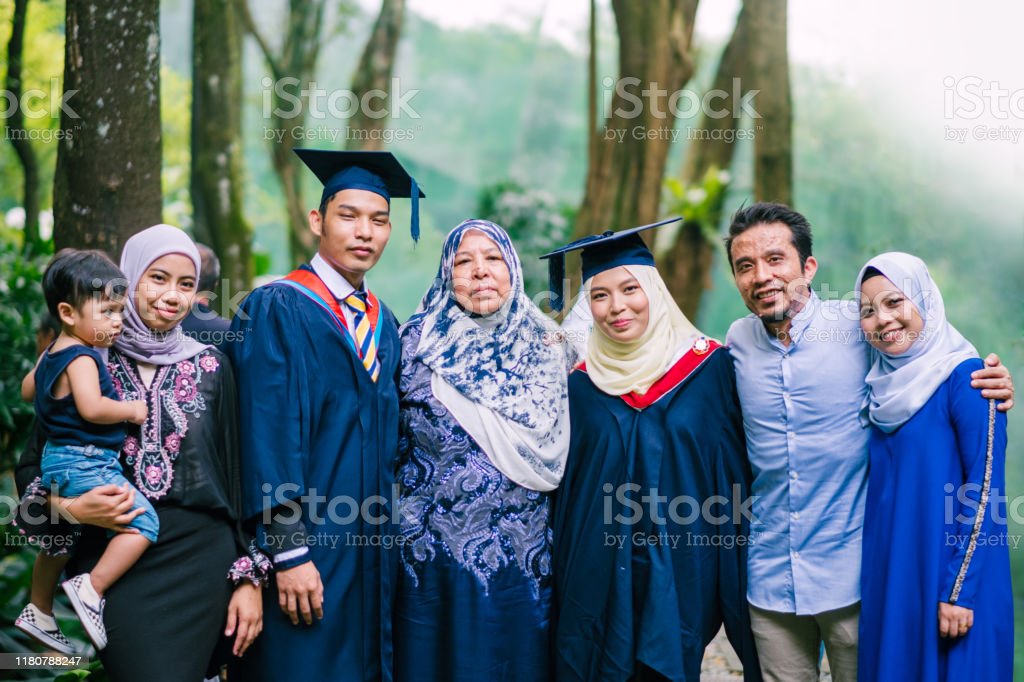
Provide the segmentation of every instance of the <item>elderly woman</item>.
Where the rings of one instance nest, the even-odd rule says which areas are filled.
[[[159,517],[161,532],[157,541],[107,593],[104,617],[109,642],[99,655],[111,680],[151,680],[165,682],[197,682],[224,662],[224,644],[241,656],[261,630],[262,602],[260,587],[270,563],[253,546],[238,522],[240,506],[235,387],[229,363],[221,352],[184,336],[179,324],[191,308],[201,261],[193,241],[179,228],[157,224],[127,240],[119,263],[129,283],[123,330],[108,354],[107,365],[120,400],[145,400],[149,413],[143,426],[128,425],[120,459],[126,477],[151,502]],[[23,533],[62,533],[62,539],[79,537],[69,575],[87,571],[98,561],[108,540],[104,528],[120,532],[141,507],[133,507],[133,493],[106,485],[69,500],[49,500],[54,509],[64,506],[81,526],[59,528],[21,524]],[[19,483],[27,484],[26,496],[39,502],[48,492],[39,488],[38,465],[29,452],[19,468]],[[34,521],[47,518],[30,505],[22,507]],[[40,538],[43,547],[56,544]]]
[[[658,224],[584,239],[549,255],[559,260],[565,252],[582,248],[583,280],[593,319],[586,360],[569,378],[571,444],[565,475],[556,497],[553,531],[557,629],[555,641],[557,679],[579,681],[669,680],[699,682],[704,650],[724,622],[730,642],[740,656],[747,682],[761,679],[746,608],[745,547],[748,520],[743,512],[750,479],[731,357],[720,344],[703,336],[687,319],[671,297],[638,231]]]
[[[401,529],[401,566],[395,597],[394,626],[395,680],[548,680],[551,590],[549,492],[559,484],[569,443],[567,377],[574,357],[550,320],[525,296],[519,259],[504,229],[487,221],[469,220],[454,228],[445,240],[437,278],[422,300],[420,311],[401,330],[402,358],[399,472]]]
[[[1006,415],[971,386],[971,373],[983,367],[975,348],[946,320],[942,296],[922,260],[908,254],[895,252],[872,258],[862,270],[855,284],[861,308],[861,326],[872,349],[869,375],[870,463],[864,528],[859,663],[860,678],[872,682],[901,681],[938,682],[970,679],[1009,682],[1013,675],[1013,607],[1004,492],[1005,484]]]

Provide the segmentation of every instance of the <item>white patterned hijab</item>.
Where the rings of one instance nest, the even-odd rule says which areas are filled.
[[[455,227],[445,239],[437,277],[420,304],[420,311],[410,322],[422,319],[422,330],[416,354],[432,371],[432,392],[483,450],[493,465],[514,482],[532,490],[547,491],[557,488],[562,476],[569,443],[568,376],[576,358],[570,344],[563,342],[558,326],[544,315],[525,294],[520,260],[506,232],[498,225],[484,220],[468,220]],[[478,230],[498,246],[510,274],[511,291],[497,312],[486,316],[471,316],[457,303],[453,291],[454,259],[465,233]]]
[[[871,348],[871,366],[866,379],[870,389],[868,410],[871,422],[887,433],[894,431],[916,414],[963,360],[980,357],[976,350],[946,319],[943,299],[924,262],[915,256],[900,252],[887,252],[869,260],[858,275],[855,290],[855,299],[859,305],[864,275],[870,267],[880,272],[913,303],[924,321],[924,328],[920,335],[904,353],[895,356]]]

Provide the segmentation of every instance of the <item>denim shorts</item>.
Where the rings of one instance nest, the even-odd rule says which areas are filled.
[[[110,484],[121,486],[129,482],[122,473],[117,452],[92,445],[52,445],[47,441],[43,451],[41,467],[42,471],[41,481],[44,487],[48,488],[56,483],[58,494],[64,497],[74,497],[100,486]],[[146,510],[134,519],[127,525],[136,529],[145,537],[155,544],[159,530],[159,519],[151,503],[141,492],[135,489],[135,505]]]

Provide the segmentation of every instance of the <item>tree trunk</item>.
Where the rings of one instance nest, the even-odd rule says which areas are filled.
[[[24,182],[22,205],[25,211],[24,232],[24,251],[29,255],[38,250],[40,241],[39,230],[40,201],[39,196],[39,170],[38,161],[24,125],[24,113],[20,106],[14,106],[7,120],[8,135],[23,170]],[[22,72],[25,28],[28,0],[15,0],[12,22],[12,29],[7,52],[7,76],[6,89],[10,93],[9,97],[20,103],[22,94]]]
[[[56,247],[99,248],[116,259],[125,240],[136,232],[162,221],[161,164],[159,0],[127,0],[101,5],[83,0],[67,0],[64,81],[64,93],[73,93],[62,108],[61,127],[54,186],[54,238]]]
[[[721,56],[712,88],[729,94],[727,98],[715,101],[715,117],[704,112],[699,128],[688,133],[689,141],[680,179],[684,188],[701,182],[708,172],[714,169],[724,171],[731,167],[737,144],[735,137],[741,118],[736,95],[743,96],[742,89],[750,86],[747,48],[749,41],[750,13],[744,3],[739,13],[733,33]],[[701,225],[692,221],[685,221],[676,233],[676,237],[670,248],[659,256],[659,268],[670,291],[684,313],[693,320],[697,315],[703,293],[710,285],[713,255],[718,245]],[[724,191],[711,209],[709,220],[716,230],[720,221],[725,195]],[[727,110],[729,115],[720,116],[716,115]]]
[[[301,92],[312,82],[321,45],[321,26],[323,22],[325,0],[290,0],[288,17],[283,44],[279,52],[274,52],[255,25],[250,12],[247,0],[236,0],[235,4],[245,28],[254,38],[263,54],[272,76],[270,104],[270,116],[274,138],[270,141],[272,165],[281,183],[285,198],[289,227],[289,246],[293,263],[298,264],[309,258],[316,250],[316,239],[309,229],[306,215],[309,208],[303,198],[301,178],[292,149],[305,131],[309,101]]]
[[[219,281],[212,302],[229,299],[233,292],[248,290],[252,282],[251,230],[245,219],[242,206],[241,77],[241,42],[236,18],[229,0],[194,0],[191,152],[190,187],[194,217],[194,233],[198,241],[205,243],[215,251],[221,263],[221,279],[230,282],[230,290],[223,290]]]
[[[365,47],[354,75],[351,89],[355,95],[361,98],[372,91],[379,91],[384,95],[371,98],[373,112],[361,105],[349,122],[348,150],[380,151],[384,145],[381,133],[386,128],[389,117],[389,105],[391,94],[391,84],[397,47],[399,41],[405,8],[405,0],[382,0],[381,9]]]
[[[787,38],[787,0],[762,0],[750,4],[750,58],[751,80],[760,91],[756,101],[763,127],[756,133],[754,147],[754,196],[757,201],[771,201],[792,205],[792,120]]]
[[[588,96],[587,101],[587,126],[588,142],[587,147],[588,167],[596,165],[600,138],[598,132],[597,120],[598,114],[597,91],[597,53],[598,49],[597,36],[597,11],[596,0],[590,0],[589,6],[590,16],[588,27],[588,37],[589,49],[587,67]]]
[[[669,109],[670,96],[682,88],[692,75],[691,41],[698,0],[651,0],[643,2],[612,0],[619,39],[619,77],[611,103],[611,113],[592,141],[594,154],[589,163],[584,196],[576,222],[575,234],[580,236],[652,222],[657,219],[667,155],[676,118]]]

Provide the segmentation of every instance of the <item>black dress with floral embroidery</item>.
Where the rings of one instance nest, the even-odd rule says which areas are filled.
[[[221,636],[234,583],[246,579],[260,585],[270,565],[238,521],[240,497],[235,386],[230,364],[222,352],[209,347],[192,358],[158,367],[147,388],[133,359],[111,348],[107,365],[121,400],[146,400],[149,412],[144,426],[129,425],[120,458],[125,475],[153,504],[161,521],[159,539],[108,592],[105,619],[109,643],[101,655],[106,670],[113,680],[192,681],[203,679],[209,665],[216,668],[228,650]],[[73,544],[75,554],[66,572],[69,576],[92,569],[105,548],[108,535],[102,528],[39,521],[47,492],[39,488],[37,448],[29,448],[19,465],[18,479],[31,503],[22,505],[19,529],[51,554],[67,553]]]

